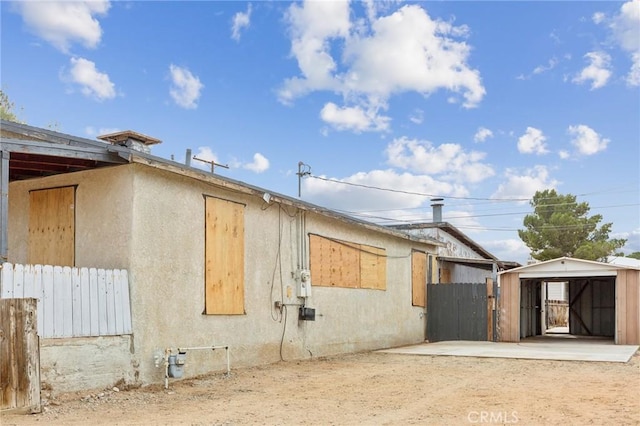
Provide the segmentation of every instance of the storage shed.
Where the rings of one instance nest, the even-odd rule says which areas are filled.
[[[593,336],[613,339],[616,344],[640,344],[640,268],[564,257],[501,272],[498,276],[500,313],[499,318],[499,340],[505,342],[519,342],[521,339],[544,334],[546,330],[544,326],[544,282],[567,282],[569,301],[569,334],[577,336]]]

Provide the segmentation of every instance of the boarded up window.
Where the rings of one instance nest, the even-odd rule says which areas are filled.
[[[28,262],[32,264],[44,264],[64,266],[74,266],[75,258],[75,187],[61,187],[49,189],[31,191],[29,195],[29,225]]]
[[[413,251],[411,259],[412,273],[412,305],[415,306],[426,307],[426,289],[427,267],[427,256],[425,252]]]
[[[244,205],[211,197],[205,197],[205,208],[206,212],[205,231],[205,314],[244,314]]]
[[[386,290],[386,253],[385,249],[371,246],[336,240],[310,234],[311,277],[313,285],[321,286],[355,288]]]

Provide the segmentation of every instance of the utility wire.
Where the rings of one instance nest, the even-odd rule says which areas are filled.
[[[343,210],[336,210],[336,211],[353,216],[358,217],[372,219],[377,219],[386,221],[390,221],[412,223],[427,220],[422,218],[410,219],[402,219],[407,217],[407,215],[403,216],[392,217],[381,216],[369,214],[365,212],[354,212]],[[485,217],[508,216],[516,216],[534,214],[534,211],[525,211],[523,212],[511,212],[503,213],[481,214],[477,214],[457,216],[448,216],[446,220],[459,219],[463,219]],[[632,204],[626,204],[603,206],[591,207],[590,210],[608,209],[612,208],[629,207],[639,206],[640,204],[636,203]],[[545,205],[548,206],[560,206],[566,204],[557,204],[555,205]],[[402,209],[395,209],[389,211],[404,210]]]
[[[489,201],[496,202],[516,202],[531,201],[531,198],[496,198],[448,196],[435,194],[422,193],[418,192],[401,190],[390,188],[384,188],[371,185],[360,184],[336,179],[323,177],[312,174],[308,171],[307,177],[329,182],[368,189],[376,190],[420,196],[435,198],[443,198],[461,200]],[[577,197],[580,196],[593,195],[607,192],[609,191],[598,191],[595,192],[573,195]],[[561,196],[566,194],[557,194]]]
[[[466,200],[479,200],[483,201],[487,200],[500,201],[529,201],[529,198],[517,199],[518,198],[502,199],[498,198],[494,199],[475,197],[464,197],[448,196],[407,191],[388,188],[383,188],[374,186],[343,181],[335,179],[322,177],[311,174],[309,174],[308,177],[316,179],[345,185],[377,190],[398,193],[428,197],[435,198],[444,198]]]

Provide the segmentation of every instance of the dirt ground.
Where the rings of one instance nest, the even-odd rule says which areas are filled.
[[[113,389],[49,397],[43,413],[34,415],[3,414],[1,425],[97,425],[101,424],[118,425],[319,425],[492,424],[616,424],[640,425],[640,356],[639,352],[627,363],[575,362],[362,353],[307,361],[285,362],[259,367],[232,370],[231,375],[218,374],[180,381],[171,381],[168,391],[162,385],[126,390]]]

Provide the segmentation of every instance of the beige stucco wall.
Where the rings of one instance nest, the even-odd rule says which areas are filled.
[[[196,180],[137,165],[134,183],[134,214],[131,247],[134,254],[130,267],[136,354],[139,358],[141,378],[144,382],[160,381],[163,373],[152,364],[155,348],[213,345],[230,345],[232,366],[261,364],[280,361],[280,339],[284,359],[295,359],[388,347],[424,341],[424,309],[411,307],[411,247],[433,251],[435,247],[427,247],[395,237],[377,233],[316,214],[307,213],[306,232],[386,248],[387,256],[387,291],[314,287],[307,305],[316,309],[316,322],[298,322],[298,306],[288,306],[286,322],[272,306],[284,294],[285,303],[296,304],[303,300],[296,297],[296,282],[292,275],[298,268],[298,220],[295,209],[274,204],[267,207],[261,196],[244,195],[216,188]],[[205,215],[203,194],[245,204],[245,315],[204,315],[204,241]],[[194,375],[224,368],[224,352],[188,352],[185,375]],[[282,280],[277,259],[279,237],[281,250]]]
[[[75,266],[80,267],[117,268],[128,269],[130,256],[130,241],[129,237],[132,221],[132,168],[125,165],[80,172],[56,175],[44,178],[10,182],[9,187],[8,261],[12,263],[28,263],[28,233],[29,191],[34,190],[76,185],[75,226]]]
[[[309,253],[300,254],[299,213],[295,208],[265,203],[261,196],[240,194],[191,178],[139,164],[131,164],[110,168],[13,183],[10,188],[10,261],[23,263],[26,258],[25,244],[28,221],[20,212],[28,211],[28,189],[77,184],[76,221],[76,265],[127,269],[129,273],[133,333],[125,376],[142,384],[163,382],[164,369],[155,367],[154,354],[166,348],[230,345],[231,368],[276,362],[283,358],[288,360],[390,347],[424,341],[424,309],[411,306],[411,248],[434,253],[435,247],[380,233],[313,213],[306,213],[305,247],[308,251],[308,232],[386,249],[387,257],[387,290],[314,287],[306,305],[316,309],[316,321],[299,321],[294,273]],[[204,194],[245,204],[245,315],[204,315],[205,205]],[[213,351],[188,351],[184,377],[222,370],[227,366],[223,350]],[[277,300],[289,304],[283,316],[272,305]],[[55,355],[64,357],[64,350],[57,348]]]

